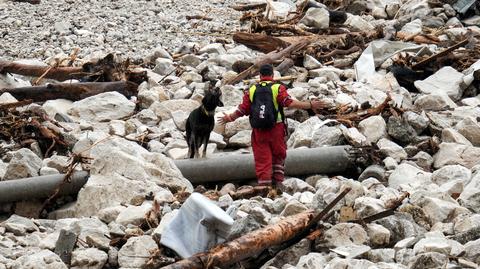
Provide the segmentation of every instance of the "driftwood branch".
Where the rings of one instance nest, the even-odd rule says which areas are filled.
[[[469,43],[468,39],[466,39],[462,41],[438,53],[433,55],[422,61],[412,66],[412,69],[417,69],[422,67],[440,57],[442,57],[448,54],[458,48],[467,44]]]
[[[265,9],[267,5],[266,3],[261,3],[259,4],[252,4],[240,5],[232,6],[231,8],[237,11],[245,11],[259,9]]]
[[[82,67],[60,67],[42,66],[28,65],[24,64],[5,61],[0,61],[0,73],[10,73],[33,77],[40,77],[44,74],[44,78],[53,79],[60,81],[63,81],[71,79],[77,79],[81,78],[86,75],[83,71]]]
[[[74,101],[80,100],[90,96],[105,92],[114,91],[118,92],[128,97],[136,95],[137,91],[138,85],[134,83],[126,81],[119,81],[117,82],[104,82],[70,83],[48,84],[44,86],[39,86],[15,88],[10,88],[0,89],[0,95],[6,92],[8,92],[17,99],[20,100],[30,99],[36,102],[41,102],[49,100],[62,98]]]
[[[241,81],[254,74],[262,64],[270,64],[276,61],[281,60],[289,56],[297,51],[302,49],[306,47],[309,43],[308,41],[302,39],[297,42],[292,44],[286,48],[278,52],[274,51],[269,53],[263,57],[258,59],[255,64],[239,74],[235,77],[225,82],[226,85],[231,84],[235,84]]]

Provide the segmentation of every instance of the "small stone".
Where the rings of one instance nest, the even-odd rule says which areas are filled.
[[[408,156],[404,149],[395,143],[385,138],[381,138],[378,142],[377,145],[380,150],[381,153],[389,157],[392,157],[395,161],[399,162],[407,158]]]
[[[378,247],[385,246],[389,244],[390,236],[390,231],[384,227],[378,224],[372,223],[368,224],[367,225],[367,233],[371,243],[374,245],[372,246]]]
[[[120,267],[127,268],[140,268],[144,267],[147,263],[151,254],[154,251],[159,248],[151,236],[142,235],[144,236],[133,237],[129,238],[125,245],[124,244],[118,253],[118,263]]]
[[[386,124],[384,120],[381,116],[373,116],[361,121],[359,124],[359,131],[366,137],[367,141],[367,143],[375,143],[380,139],[386,136],[387,135],[387,131]]]
[[[71,264],[72,268],[77,268],[102,269],[106,263],[108,259],[108,254],[100,250],[93,248],[89,248],[87,249],[78,249],[72,252],[72,259]]]
[[[291,216],[296,214],[301,213],[309,209],[306,206],[299,202],[295,200],[293,200],[287,204],[284,209],[280,214],[280,215],[285,217],[287,216]]]

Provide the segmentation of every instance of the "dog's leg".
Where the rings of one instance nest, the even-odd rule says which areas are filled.
[[[202,157],[205,158],[206,158],[207,148],[209,140],[210,134],[209,132],[204,138],[203,144],[204,144],[203,152]]]
[[[195,137],[195,147],[194,145],[195,151],[195,158],[199,158],[200,157],[200,153],[199,150],[202,142],[202,138],[200,137]]]
[[[194,158],[196,154],[197,150],[196,143],[196,137],[194,133],[192,133],[190,138],[189,147],[189,158]]]

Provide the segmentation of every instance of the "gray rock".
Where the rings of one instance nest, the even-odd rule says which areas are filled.
[[[457,106],[452,100],[450,97],[445,94],[436,93],[432,93],[432,94],[423,95],[416,99],[414,104],[417,109],[426,110],[442,111],[441,110],[456,108]]]
[[[367,143],[375,143],[380,139],[386,136],[387,134],[387,130],[385,120],[380,116],[373,116],[361,121],[359,124],[359,130],[367,139]]]
[[[344,139],[343,134],[340,128],[336,127],[322,126],[322,127],[314,131],[312,138],[311,147],[332,146],[343,144]]]
[[[448,242],[449,241],[445,238],[439,237],[430,237],[422,239],[420,241],[415,244],[414,249],[415,254],[418,254],[432,252],[437,252],[446,255],[450,255],[452,248]]]
[[[421,151],[416,154],[416,155],[412,157],[412,160],[421,168],[427,171],[430,171],[433,163],[433,157],[428,154],[428,153]]]
[[[316,126],[321,123],[321,120],[317,117],[312,117],[300,124],[290,136],[290,137],[287,142],[287,146],[290,148],[297,148],[303,146],[305,146],[310,147],[312,142],[312,136],[316,129]]]
[[[237,133],[229,139],[228,144],[229,145],[232,147],[244,148],[252,146],[251,145],[251,135],[252,131],[250,130],[244,130]]]
[[[421,92],[426,94],[437,93],[442,93],[448,95],[452,100],[456,101],[460,99],[462,95],[463,91],[468,85],[465,85],[463,79],[464,75],[453,68],[449,66],[445,66],[439,70],[434,74],[426,79],[422,81],[415,81],[414,83],[416,88]]]
[[[163,76],[171,74],[175,69],[175,67],[172,60],[163,58],[157,58],[155,61],[155,67],[153,70],[154,72]]]
[[[396,213],[395,215],[391,216],[373,222],[381,225],[390,231],[390,244],[394,244],[403,239],[413,236],[415,237],[421,234],[425,233],[425,229],[416,224],[410,214],[402,213]]]
[[[203,53],[212,54],[225,54],[226,52],[225,47],[224,49],[224,44],[220,43],[211,43],[201,48],[198,52],[200,54],[205,54]]]
[[[187,120],[189,116],[189,113],[184,111],[178,110],[173,112],[172,111],[171,115],[173,119],[175,124],[179,130],[184,131],[185,131],[186,125]]]
[[[374,30],[374,26],[360,16],[355,15],[347,14],[347,19],[344,23],[344,25],[348,26],[351,29],[355,31],[367,31]]]
[[[415,256],[413,249],[403,248],[405,249],[401,249],[396,252],[396,256],[395,258],[396,262],[401,264],[403,265],[407,265],[412,261]]]
[[[82,100],[74,102],[68,113],[71,115],[90,122],[97,122],[109,120],[121,119],[133,114],[135,108],[135,104],[127,99],[125,96],[117,92],[106,92],[94,96],[88,97]]]
[[[460,215],[455,218],[454,221],[454,232],[457,234],[466,232],[471,230],[475,228],[480,228],[480,214],[472,214],[474,215],[464,216]]]
[[[71,264],[72,268],[79,269],[102,269],[106,263],[108,259],[108,255],[104,252],[95,248],[89,248],[87,249],[78,249],[72,252],[72,259]]]
[[[305,54],[303,65],[307,70],[311,70],[321,68],[322,66],[322,65],[318,60],[311,56],[307,54],[306,56]]]
[[[404,25],[400,31],[400,32],[404,33],[408,35],[416,35],[421,33],[422,31],[422,22],[420,19],[416,19]]]
[[[331,228],[325,231],[325,235],[322,240],[318,242],[320,246],[329,247],[335,247],[353,245],[359,245],[363,244],[368,243],[369,239],[367,233],[361,225],[352,223],[340,223],[335,225]]]
[[[5,221],[1,223],[1,226],[5,227],[6,231],[18,236],[22,236],[26,235],[27,231],[29,233],[36,231],[40,231],[39,230],[36,224],[30,219],[16,215],[13,215]]]
[[[242,102],[243,96],[243,92],[239,89],[233,86],[229,85],[225,85],[221,87],[222,95],[222,103],[223,101],[225,107],[233,107],[238,105]]]
[[[324,67],[316,69],[310,70],[308,71],[308,75],[313,78],[319,77],[323,77],[329,81],[336,81],[340,80],[340,76],[343,74],[343,70],[333,67],[328,66],[330,67]]]
[[[160,101],[165,101],[170,99],[164,88],[159,86],[150,88],[142,88],[140,85],[139,90],[137,97],[139,101],[142,108],[149,108],[155,101],[162,102]]]
[[[260,229],[262,226],[257,222],[253,216],[247,215],[246,217],[242,218],[236,219],[233,225],[230,230],[230,233],[228,237],[229,240],[232,240],[250,232],[256,230]]]
[[[34,153],[30,150],[26,148],[21,148],[13,153],[13,155],[8,165],[7,165],[5,173],[2,180],[7,180],[32,177],[39,175],[39,171],[42,165],[42,160]]]
[[[403,116],[409,125],[413,127],[417,133],[417,134],[421,134],[429,125],[429,120],[425,113],[425,112],[418,114],[414,112],[410,111],[406,111],[403,115]]]
[[[162,234],[166,228],[176,215],[178,213],[178,209],[174,209],[173,211],[169,212],[162,216],[160,223],[154,231],[152,235],[154,238],[155,239],[160,239]]]
[[[414,257],[410,262],[409,264],[409,268],[414,269],[428,269],[441,268],[445,266],[448,262],[448,256],[440,253],[434,252],[430,252],[426,253],[423,253]]]
[[[381,249],[373,249],[369,251],[366,255],[368,260],[375,263],[383,262],[390,263],[394,263],[395,255],[395,250],[390,248],[385,248]]]
[[[158,248],[154,240],[150,236],[144,235],[143,236],[133,237],[129,238],[125,245],[124,244],[118,253],[118,263],[120,267],[129,268],[140,268],[144,267],[147,263],[149,259],[150,254]]]
[[[180,59],[180,64],[183,66],[190,66],[194,68],[198,66],[201,62],[202,64],[202,59],[199,57],[195,55],[191,54],[189,54],[182,56]]]
[[[478,239],[474,241],[471,241],[465,244],[465,256],[470,260],[478,264],[480,263],[480,239]]]
[[[473,144],[473,146],[479,147],[480,145],[480,125],[477,120],[471,117],[466,117],[466,118],[459,122],[455,127],[458,131],[461,134]]]
[[[304,181],[300,179],[296,178],[286,178],[283,183],[285,193],[286,192],[292,194],[298,192],[304,192],[308,191],[311,192],[315,192],[315,188],[310,185]]]
[[[321,269],[328,265],[327,264],[328,260],[326,256],[320,253],[311,252],[306,255],[301,257],[297,263],[295,268],[302,269]]]
[[[366,145],[367,141],[367,139],[357,128],[353,127],[349,128],[341,128],[343,135],[349,142],[351,144],[354,146],[358,146],[357,147]]]
[[[388,134],[395,139],[403,143],[409,143],[414,141],[417,133],[413,127],[409,125],[408,121],[402,118],[394,116],[391,116],[389,119],[387,124]]]
[[[328,10],[327,10],[323,8],[309,8],[306,13],[304,17],[299,22],[317,29],[325,29],[329,27],[329,25],[330,19]]]
[[[159,46],[155,48],[147,58],[146,60],[151,63],[155,63],[158,58],[163,58],[172,60],[173,59],[169,53],[161,46]]]
[[[311,251],[310,243],[307,239],[303,239],[303,240],[288,248],[279,252],[275,257],[262,266],[262,268],[269,268],[266,266],[271,266],[280,267],[287,264],[297,264],[302,257],[309,254]]]
[[[2,180],[5,174],[7,166],[7,164],[0,160],[0,181]]]
[[[54,118],[56,114],[60,113],[63,114],[67,114],[68,110],[71,109],[73,102],[69,100],[63,99],[58,99],[54,100],[49,100],[45,102],[42,106],[43,108],[51,118]]]
[[[294,200],[293,200],[288,203],[287,204],[284,209],[280,214],[280,216],[285,216],[283,217],[291,216],[296,214],[301,213],[309,209],[304,205],[298,201]]]
[[[440,222],[444,222],[450,218],[453,218],[458,215],[468,212],[468,209],[461,206],[454,200],[448,201],[432,197],[426,197],[422,199],[418,205],[421,206],[429,218],[433,223]]]

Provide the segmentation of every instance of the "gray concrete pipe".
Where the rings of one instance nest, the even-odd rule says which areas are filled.
[[[0,181],[0,204],[24,200],[29,200],[37,198],[48,198],[55,190],[64,179],[64,174],[58,174],[54,175],[41,176],[21,179],[4,181]],[[80,171],[73,174],[70,184],[68,183],[64,184],[60,190],[59,195],[65,195],[78,193],[78,192],[87,181],[89,173],[85,171]]]
[[[223,155],[219,155],[204,159],[192,159],[178,160],[174,161],[177,166],[185,177],[195,184],[224,181],[235,181],[245,179],[255,179],[254,162],[252,154],[239,154]],[[323,174],[343,172],[351,166],[351,159],[348,152],[349,147],[343,146],[336,146],[334,147],[326,147],[307,149],[298,149],[288,150],[287,155],[285,173],[290,176],[296,176],[314,174]],[[50,196],[64,178],[63,174],[51,175],[4,181],[0,181],[0,204],[24,200],[28,200],[38,198],[46,198]],[[61,189],[59,195],[63,195],[76,194],[88,180],[88,172],[82,171],[74,174],[72,178],[72,182],[64,184]]]
[[[233,154],[231,155],[224,155],[218,156],[210,155],[210,157],[205,159],[194,159],[176,160],[175,163],[184,176],[193,183],[200,184],[210,182],[229,181],[233,181],[245,179],[255,179],[254,162],[252,154]],[[352,166],[352,162],[348,150],[351,147],[345,146],[336,146],[332,147],[327,147],[300,149],[295,149],[287,151],[287,157],[285,167],[285,174],[291,176],[296,176],[316,174],[323,174],[343,172]]]

